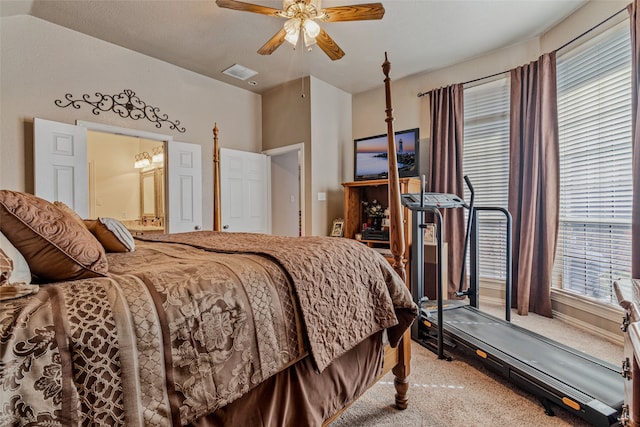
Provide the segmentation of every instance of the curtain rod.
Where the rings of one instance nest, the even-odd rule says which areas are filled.
[[[605,23],[609,21],[621,13],[627,10],[627,7],[626,7],[616,12],[604,20],[590,28],[574,38],[564,44],[558,48],[553,51],[557,51],[556,52],[566,47],[589,33]],[[462,83],[464,85],[472,83],[486,79],[494,77],[507,73],[510,70],[507,70],[482,77],[470,80]],[[419,98],[429,94],[430,90],[426,92],[421,92],[417,94]]]

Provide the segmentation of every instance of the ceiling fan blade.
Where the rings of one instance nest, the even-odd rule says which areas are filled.
[[[267,15],[277,15],[278,9],[268,7],[234,0],[216,0],[216,4],[222,8],[226,8],[241,11],[245,11],[257,13]]]
[[[273,53],[278,47],[282,45],[285,40],[286,32],[284,28],[283,28],[277,33],[262,46],[257,52],[262,55],[269,55]]]
[[[321,29],[320,34],[317,36],[316,41],[317,45],[329,56],[329,58],[335,61],[343,57],[345,54],[344,52],[326,32],[324,29]]]
[[[380,19],[384,16],[385,10],[381,3],[371,3],[367,4],[362,4],[345,6],[331,7],[322,10],[328,15],[322,21],[329,22],[365,20],[376,20]]]

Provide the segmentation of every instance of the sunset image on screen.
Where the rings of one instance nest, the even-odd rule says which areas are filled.
[[[355,141],[355,175],[356,179],[373,179],[386,177],[388,173],[387,148],[387,135],[380,135],[374,137],[366,138]],[[397,132],[395,136],[397,155],[398,169],[402,176],[410,176],[412,171],[416,170],[416,153],[417,130]]]

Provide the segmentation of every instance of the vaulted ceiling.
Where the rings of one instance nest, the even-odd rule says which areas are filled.
[[[131,0],[127,1],[105,0],[1,0],[0,15],[28,14],[254,92],[261,93],[277,85],[310,74],[349,93],[358,93],[383,84],[380,66],[387,51],[392,65],[392,78],[396,80],[414,74],[438,69],[538,36],[585,4],[587,0],[380,0],[386,11],[382,20],[320,23],[346,54],[341,60],[331,61],[317,46],[310,51],[299,47],[296,51],[286,43],[269,56],[259,55],[256,51],[283,26],[283,18],[219,8],[214,1]],[[255,76],[243,81],[224,75],[221,71],[234,64],[240,64],[258,72]],[[373,0],[323,0],[322,7],[328,7],[365,3]],[[255,0],[251,3],[279,9],[283,3],[279,0]]]

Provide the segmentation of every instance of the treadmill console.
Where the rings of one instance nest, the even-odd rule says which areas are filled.
[[[438,209],[455,208],[466,207],[465,201],[455,194],[439,193],[414,193],[412,194],[401,194],[401,201],[404,206],[412,210],[424,210],[436,208]]]

